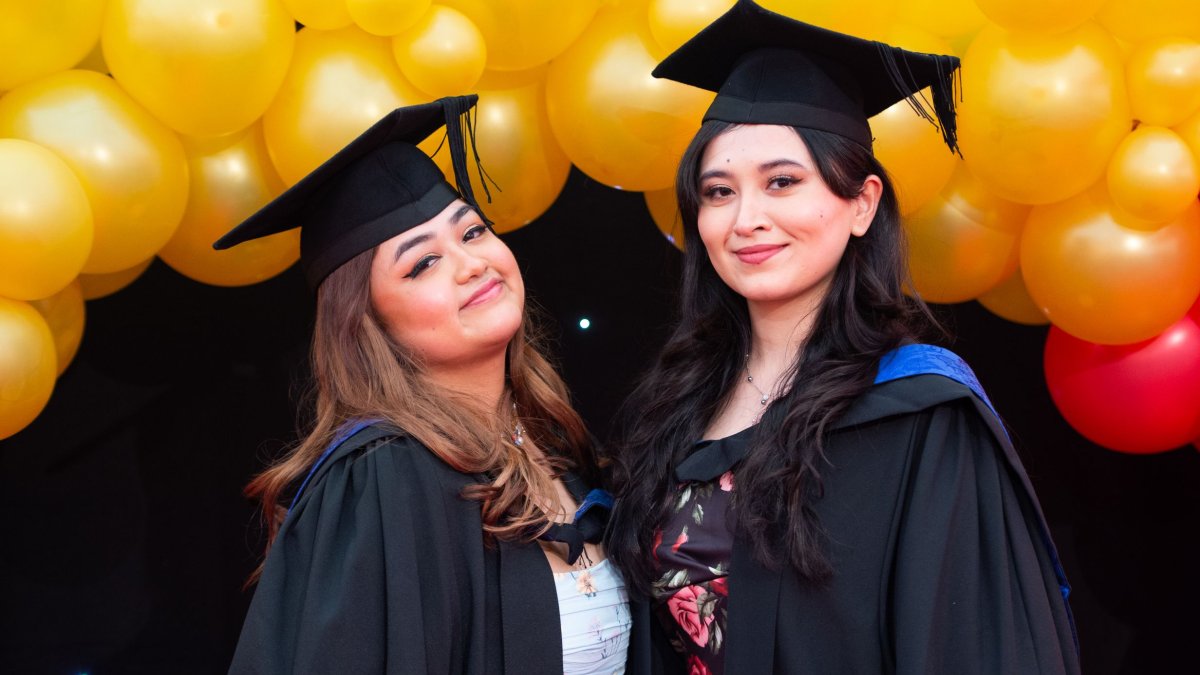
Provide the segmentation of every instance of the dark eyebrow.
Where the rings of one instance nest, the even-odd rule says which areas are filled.
[[[698,178],[698,182],[702,182],[710,178],[727,178],[731,175],[727,171],[720,169],[711,169],[713,170],[706,171],[700,174]]]
[[[789,159],[777,159],[772,161],[761,164],[759,167],[760,172],[766,172],[785,166],[792,166],[807,170],[809,169],[803,163]]]
[[[434,235],[427,233],[412,238],[401,243],[397,248],[394,258],[394,262],[398,261],[403,254],[414,247],[419,245],[432,239]]]
[[[468,205],[464,205],[457,210],[451,217],[449,221],[449,225],[457,225],[462,218],[467,214],[473,211],[472,207]]]

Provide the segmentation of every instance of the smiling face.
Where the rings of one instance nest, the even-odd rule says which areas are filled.
[[[509,248],[484,224],[476,212],[460,200],[456,200],[434,218],[387,241],[377,247],[370,273],[370,302],[392,338],[417,354],[435,376],[439,371],[458,369],[504,356],[507,345],[521,324],[524,304],[524,287],[517,264]]]
[[[699,168],[699,208],[697,218],[698,231],[715,271],[730,288],[747,299],[752,308],[793,307],[804,315],[816,308],[824,297],[851,236],[865,235],[874,216],[881,184],[877,176],[868,176],[859,195],[846,200],[831,191],[820,175],[806,145],[792,127],[771,125],[738,125],[714,138],[704,151]]]

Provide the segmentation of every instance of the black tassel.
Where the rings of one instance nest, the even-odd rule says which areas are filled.
[[[491,221],[484,214],[476,198],[470,181],[462,119],[465,114],[469,117],[467,125],[471,140],[472,152],[477,166],[480,166],[478,153],[475,144],[474,128],[470,121],[469,112],[478,98],[474,96],[456,96],[445,99],[444,106],[446,113],[446,126],[453,171],[458,190],[463,199],[479,213],[482,219],[490,225]],[[490,203],[491,197],[485,181],[481,181]]]
[[[922,89],[913,86],[916,79],[911,71],[910,64],[904,56],[907,51],[876,42],[881,63],[897,92],[911,92],[904,98],[916,114],[939,128],[944,141],[951,151],[962,157],[957,142],[955,99],[961,96],[959,62],[956,56],[933,55],[937,70],[937,78],[931,87],[933,102],[925,99]]]

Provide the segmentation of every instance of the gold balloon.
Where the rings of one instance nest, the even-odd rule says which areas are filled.
[[[85,301],[79,281],[74,281],[52,296],[29,303],[43,316],[51,331],[56,351],[57,375],[61,375],[73,359],[81,342],[85,325]]]
[[[664,55],[673,51],[729,9],[735,4],[735,0],[650,0],[648,7],[648,23],[651,33]]]
[[[1200,162],[1200,111],[1199,111],[1186,120],[1172,128],[1187,144],[1191,150],[1195,159]]]
[[[184,145],[188,158],[192,181],[187,209],[175,234],[159,253],[160,258],[178,272],[197,281],[219,286],[238,286],[257,283],[277,275],[292,265],[299,258],[299,228],[246,242],[219,252],[211,247],[214,242],[283,191],[284,185],[271,164],[259,124],[248,129],[228,136],[212,139],[185,139]]]
[[[311,28],[319,30],[335,30],[349,26],[353,22],[344,0],[281,0],[284,7],[297,22]]]
[[[852,3],[841,0],[759,0],[760,5],[775,12],[816,25],[867,39],[882,39],[893,24],[897,9],[897,3],[880,0],[862,0]]]
[[[979,9],[993,22],[1002,28],[1014,31],[1025,31],[1050,34],[1072,29],[1093,18],[1100,7],[1107,0],[976,0]]]
[[[653,41],[642,13],[610,7],[600,12],[582,37],[550,65],[546,98],[550,122],[559,143],[573,163],[595,180],[620,189],[646,191],[664,189],[673,183],[675,169],[714,94],[649,75],[658,62],[652,51]]]
[[[1200,4],[1194,0],[1107,0],[1096,15],[1097,21],[1116,38],[1136,43],[1153,37],[1174,36],[1200,39]]]
[[[73,172],[54,152],[32,142],[16,139],[0,139],[0,296],[24,300],[34,300],[52,295],[71,282],[80,272],[91,250],[94,235],[91,209],[86,193]]]
[[[86,274],[105,273],[126,269],[153,256],[170,239],[186,206],[188,182],[187,163],[178,137],[124,93],[112,79],[91,71],[71,70],[46,77],[12,91],[0,99],[0,136],[23,138],[52,149],[70,166],[82,185],[91,204],[95,235],[91,252],[82,270]]]
[[[486,43],[487,68],[497,70],[526,70],[545,63],[559,55],[577,40],[594,16],[602,0],[487,0],[440,0],[439,4],[453,8],[467,16],[481,32]]]
[[[116,79],[130,95],[164,123],[181,134],[202,136],[221,135],[244,128],[261,116],[273,98],[287,70],[292,53],[295,32],[293,20],[276,0],[110,0],[101,37],[106,61]]]
[[[365,32],[378,36],[391,36],[396,35],[408,29],[430,8],[431,0],[344,0],[346,8],[355,23]]]
[[[925,300],[940,303],[965,302],[985,293],[1011,274],[1017,268],[1020,232],[1029,207],[1005,201],[989,192],[960,164],[944,191],[904,220],[909,247],[909,265],[914,287]]]
[[[1119,49],[1106,32],[1091,22],[1053,37],[1008,32],[989,26],[980,33],[964,56],[962,67],[963,100],[958,110],[958,136],[965,161],[973,173],[991,189],[1010,201],[1032,204],[1054,203],[1084,190],[1103,175],[1110,155],[1132,126]]]
[[[466,94],[473,91],[484,71],[487,55],[484,39],[477,27],[462,12],[435,4],[413,26],[392,38],[392,50],[401,72],[412,84],[425,93],[435,97]]]
[[[1110,196],[1116,205],[1134,217],[1148,221],[1151,227],[1173,220],[1195,203],[1200,192],[1200,166],[1186,143],[1178,134],[1167,128],[1143,125],[1128,135],[1114,152],[1107,169],[1107,184]]]
[[[93,300],[105,297],[124,289],[138,279],[147,269],[154,260],[153,257],[124,270],[102,274],[81,274],[78,279],[83,296],[85,300]]]
[[[1090,190],[1058,203],[1033,208],[1022,234],[1020,264],[1030,296],[1056,326],[1082,340],[1109,345],[1132,343],[1152,338],[1183,317],[1200,294],[1200,202],[1194,203],[1180,218],[1153,231],[1129,228],[1111,204],[1102,181]]]
[[[652,219],[659,231],[676,247],[682,252],[685,247],[685,239],[683,226],[676,196],[675,189],[673,187],[661,190],[645,192],[643,196]]]
[[[524,72],[490,71],[480,83],[476,117],[477,147],[483,168],[490,179],[491,203],[487,201],[478,172],[472,167],[469,173],[474,195],[497,231],[503,233],[517,229],[543,214],[557,198],[566,182],[571,164],[555,139],[543,104],[546,70],[544,66]]]
[[[937,126],[919,116],[907,101],[900,101],[870,119],[870,127],[875,138],[873,150],[876,157],[888,172],[896,188],[903,215],[911,214],[935,196],[948,182],[957,163],[955,154],[947,147]],[[945,41],[921,30],[905,26],[898,26],[889,31],[886,42],[911,51],[949,54],[953,52]],[[928,88],[918,94],[925,101],[933,100]]]
[[[947,40],[954,41],[976,34],[987,21],[974,0],[907,0],[899,4],[895,19],[897,23],[907,24]]]
[[[327,32],[304,29],[298,32],[291,67],[277,96],[263,117],[263,130],[273,164],[286,184],[293,185],[394,108],[428,102],[432,98],[418,90],[402,76],[394,59],[387,39],[368,35],[354,26],[342,30]]]
[[[1200,109],[1200,41],[1187,39],[1166,37],[1152,39],[1138,45],[1131,53],[1126,64],[1126,75],[1133,117],[1144,124],[1171,126],[1179,123]]]
[[[1049,320],[1042,312],[1029,296],[1022,274],[1019,269],[991,290],[977,297],[978,302],[994,314],[1012,322],[1033,326],[1049,324]]]
[[[55,344],[50,329],[40,314],[30,304],[0,297],[0,439],[10,437],[28,425],[44,408],[52,392],[57,374]]]
[[[0,68],[0,91],[11,89],[40,77],[70,68],[84,58],[97,42],[106,0],[55,0],[51,1],[11,0],[0,0]]]

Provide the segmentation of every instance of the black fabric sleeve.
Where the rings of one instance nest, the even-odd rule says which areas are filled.
[[[960,401],[934,407],[928,414],[928,425],[918,426],[900,523],[891,588],[890,623],[896,673],[1078,673],[1079,665],[1067,606],[1062,596],[1043,535],[1034,495],[1029,494],[998,439],[970,403]]]

